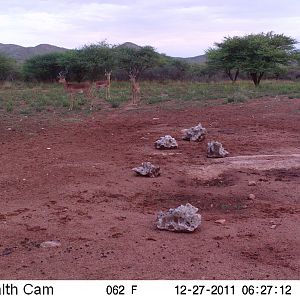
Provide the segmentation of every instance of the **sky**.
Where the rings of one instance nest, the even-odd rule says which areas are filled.
[[[226,36],[241,36],[247,34],[273,31],[275,33],[288,35],[300,41],[300,0],[246,0],[199,0],[149,0],[145,1],[125,0],[102,1],[94,0],[58,0],[54,1],[42,0],[0,0],[0,43],[7,44],[17,44],[23,46],[35,46],[39,44],[50,44],[67,48],[79,48],[86,44],[97,43],[105,40],[110,44],[121,44],[125,42],[132,42],[142,46],[151,45],[160,53],[164,53],[171,56],[190,57],[204,54],[205,50],[213,46],[215,42],[221,42]]]

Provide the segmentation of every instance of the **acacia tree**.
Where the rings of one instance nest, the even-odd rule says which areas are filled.
[[[103,41],[97,44],[86,45],[80,49],[80,54],[81,60],[85,67],[87,74],[87,79],[94,80],[100,79],[106,71],[110,72],[114,68],[116,64],[115,46],[109,44],[105,42],[107,41]]]
[[[153,47],[149,46],[144,46],[146,47],[141,47],[137,49],[136,48],[122,47],[116,48],[116,55],[118,62],[119,68],[125,70],[129,74],[133,75],[137,80],[141,74],[146,70],[152,67],[159,65],[161,61],[160,55],[155,51]]]
[[[63,53],[49,53],[51,54],[40,55],[36,55],[25,61],[23,65],[23,70],[24,78],[27,80],[48,81],[52,81],[56,80],[57,75],[61,68],[59,61]]]
[[[217,45],[217,49],[210,49],[207,51],[208,57],[208,64],[216,68],[225,70],[225,71],[232,80],[235,81],[240,70],[249,74],[255,85],[258,86],[263,76],[268,73],[272,73],[276,69],[281,66],[287,66],[295,57],[295,48],[296,40],[282,34],[275,34],[272,32],[267,33],[252,34],[241,37],[226,38],[224,42]],[[230,74],[233,69],[235,70],[235,75],[233,78]]]
[[[290,37],[286,36],[282,34],[275,34],[272,32],[268,32],[270,33],[264,34],[264,33],[248,35],[244,37],[243,57],[242,66],[243,70],[249,74],[255,85],[255,87],[259,85],[262,78],[265,74],[274,72],[274,70],[278,70],[280,67],[289,65],[294,58],[295,52],[295,45],[297,42],[296,40]]]
[[[86,75],[87,71],[87,67],[85,63],[82,58],[82,52],[79,50],[70,50],[60,55],[59,60],[60,71],[65,71],[69,80],[79,81],[77,82],[83,81]]]
[[[60,53],[52,53],[44,55],[38,55],[29,59],[24,63],[23,70],[26,79],[30,80],[47,81],[52,81],[56,80],[59,72],[63,71],[67,74],[68,80],[77,81],[90,80],[94,81],[103,77],[105,70],[110,71],[114,67],[116,59],[114,52],[114,48],[104,42],[96,44],[86,45],[80,49],[70,50]]]
[[[16,72],[16,63],[13,59],[8,56],[4,54],[0,53],[0,81],[1,81],[13,78],[13,76]]]
[[[243,47],[243,40],[239,37],[226,37],[222,43],[215,43],[216,48],[210,48],[206,51],[208,67],[212,70],[223,70],[233,83],[237,80],[241,67],[242,59],[241,55],[241,51]]]

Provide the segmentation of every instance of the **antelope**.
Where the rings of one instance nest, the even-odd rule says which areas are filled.
[[[76,94],[80,94],[84,93],[85,94],[90,98],[91,94],[91,90],[93,86],[92,83],[88,82],[78,83],[71,83],[67,82],[65,77],[66,73],[63,76],[63,72],[60,72],[58,76],[59,80],[59,83],[62,83],[66,91],[70,96],[70,103],[69,110],[72,110],[74,106],[74,95]],[[90,109],[92,109],[92,104],[91,102]]]
[[[136,81],[136,76],[135,76],[130,73],[129,76],[130,79],[129,79],[131,83],[132,99],[133,104],[137,104],[137,103],[140,99],[140,87],[138,83]]]
[[[110,99],[110,92],[111,76],[111,71],[109,72],[108,73],[105,69],[105,75],[107,79],[103,81],[97,81],[95,82],[96,88],[100,89],[104,88],[106,89],[106,93],[105,97],[107,101],[109,97]]]

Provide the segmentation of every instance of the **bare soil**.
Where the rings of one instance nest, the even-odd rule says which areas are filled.
[[[75,112],[65,115],[51,113],[28,117],[13,115],[2,115],[0,123],[0,155],[1,159],[0,176],[0,279],[300,279],[300,99],[277,98],[273,99],[264,98],[240,104],[208,106],[182,106],[178,108],[175,104],[152,106],[127,107],[97,111],[88,116]],[[155,220],[158,211],[176,207],[187,202],[199,208],[202,218],[202,225],[194,233],[175,233],[156,229]],[[207,137],[202,143],[181,141],[181,130],[200,123],[209,130]],[[147,160],[161,167],[161,176],[157,178],[137,177],[131,169]],[[231,155],[223,159],[210,159],[206,157],[207,141],[218,140]],[[168,151],[154,149],[154,141],[167,133],[176,138],[179,144],[179,149]],[[224,224],[215,223],[219,219],[226,219]],[[254,194],[256,199],[249,199],[249,194]],[[54,245],[42,242],[56,241]]]

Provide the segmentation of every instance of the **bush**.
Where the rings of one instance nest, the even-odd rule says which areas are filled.
[[[15,77],[16,72],[17,74],[17,67],[16,63],[13,59],[9,57],[4,54],[0,53],[0,81],[11,80],[13,80]]]

